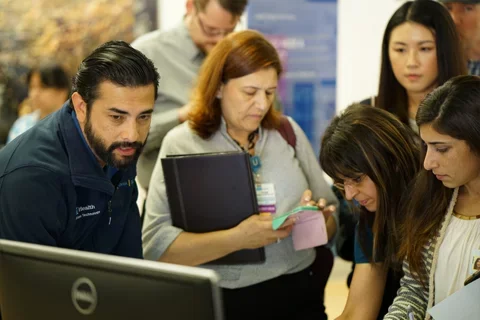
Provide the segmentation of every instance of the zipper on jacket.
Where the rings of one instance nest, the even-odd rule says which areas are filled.
[[[116,185],[115,190],[111,198],[108,202],[108,207],[109,221],[108,225],[111,225],[112,217],[112,201],[114,197],[117,190],[118,190],[118,185],[117,187]]]
[[[122,175],[120,171],[117,171],[113,176],[111,180],[112,183],[114,187],[114,191],[109,201],[108,202],[108,207],[109,221],[108,225],[111,225],[112,219],[112,201],[114,198],[116,193],[119,188],[118,186],[122,177]]]
[[[112,215],[112,211],[111,204],[112,200],[111,198],[108,202],[108,207],[109,219],[109,223],[107,224],[111,225]]]

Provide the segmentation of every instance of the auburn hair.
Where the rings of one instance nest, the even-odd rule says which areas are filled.
[[[206,140],[219,129],[222,115],[220,101],[217,97],[218,90],[231,79],[239,78],[256,72],[265,69],[273,68],[279,77],[282,71],[280,59],[276,50],[266,38],[258,32],[250,30],[246,30],[230,34],[217,44],[208,55],[200,70],[196,86],[193,91],[192,102],[192,109],[188,116],[189,124],[193,131]],[[280,124],[280,112],[270,107],[262,121],[261,126],[266,129],[277,129]]]

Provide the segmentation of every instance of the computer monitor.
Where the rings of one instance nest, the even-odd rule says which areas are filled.
[[[100,319],[129,320],[133,319],[223,320],[223,311],[220,289],[217,285],[219,278],[213,271],[204,269],[107,255],[10,241],[0,239],[0,309],[4,320],[30,320],[47,319],[51,320]]]

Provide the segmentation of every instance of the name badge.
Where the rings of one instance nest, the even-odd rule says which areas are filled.
[[[276,200],[274,184],[270,183],[263,183],[261,184],[256,184],[256,190],[257,200],[259,207],[259,212],[264,213],[269,212],[267,213],[276,214]]]
[[[475,250],[475,248],[472,252],[470,265],[471,267],[469,271],[470,271],[470,274],[480,271],[480,249]]]

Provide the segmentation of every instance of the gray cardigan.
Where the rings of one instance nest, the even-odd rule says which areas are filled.
[[[435,282],[434,282],[438,256],[438,252],[443,241],[446,231],[451,219],[453,211],[458,195],[459,188],[455,188],[445,218],[439,231],[437,237],[430,239],[428,243],[424,245],[422,253],[423,261],[428,278],[424,278],[425,288],[417,279],[413,277],[412,273],[409,267],[408,261],[404,261],[403,266],[404,277],[401,280],[399,289],[392,305],[390,306],[388,314],[383,318],[386,320],[401,320],[408,319],[407,310],[409,305],[412,309],[415,320],[428,320],[432,318],[426,311],[434,306],[435,292]]]
[[[295,150],[285,141],[277,130],[259,130],[259,139],[255,146],[255,153],[260,156],[262,164],[260,173],[262,182],[274,184],[277,202],[277,213],[286,212],[299,205],[302,193],[307,189],[312,190],[313,199],[324,198],[331,204],[338,205],[338,201],[323,177],[323,173],[320,167],[309,142],[303,131],[293,120],[289,118],[297,138],[297,142]],[[143,231],[143,245],[145,259],[158,260],[165,251],[183,230],[172,226],[169,206],[164,181],[161,160],[169,154],[187,154],[241,150],[227,133],[225,123],[222,118],[221,127],[213,136],[205,140],[194,133],[186,122],[169,132],[163,142],[161,150],[154,169],[146,205],[146,213]],[[299,251],[294,250],[291,236],[281,241],[265,247],[267,261],[263,264],[231,265],[203,265],[202,267],[212,269],[220,274],[221,280],[220,285],[225,288],[237,288],[251,285],[286,274],[301,271],[310,265],[315,257],[315,251],[311,249]],[[333,217],[338,221],[336,212]]]
[[[192,87],[197,77],[200,67],[206,57],[194,43],[184,22],[182,22],[175,28],[163,31],[157,30],[143,35],[134,41],[131,45],[152,60],[161,77],[158,88],[158,96],[152,116],[149,135],[146,143],[137,165],[137,178],[142,187],[148,188],[153,169],[163,140],[167,132],[179,124],[178,109],[188,103]]]

